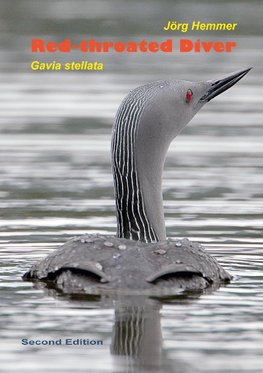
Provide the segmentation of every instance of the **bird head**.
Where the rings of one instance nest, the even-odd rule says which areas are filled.
[[[249,72],[251,68],[232,73],[220,79],[196,82],[180,80],[160,81],[154,83],[155,87],[155,93],[145,106],[143,115],[141,118],[140,135],[149,141],[156,139],[168,145],[181,131],[200,109],[208,102],[234,85]],[[151,83],[148,88],[151,89]]]

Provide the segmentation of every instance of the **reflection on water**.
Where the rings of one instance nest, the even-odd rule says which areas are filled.
[[[183,372],[262,372],[263,323],[262,314],[263,297],[262,274],[263,185],[262,108],[262,56],[261,39],[258,35],[261,25],[261,4],[257,2],[222,2],[216,5],[204,1],[188,4],[166,0],[159,4],[155,0],[147,7],[139,2],[97,1],[50,1],[42,2],[15,0],[11,13],[9,1],[2,0],[0,7],[2,52],[0,58],[0,132],[0,206],[1,294],[0,365],[4,372],[12,371],[19,366],[21,371],[56,372],[137,372],[140,366],[144,371]],[[167,300],[133,299],[98,300],[69,299],[21,281],[22,274],[38,259],[43,257],[68,238],[83,233],[115,233],[116,222],[109,151],[111,126],[118,105],[129,90],[150,80],[175,78],[199,80],[213,78],[251,65],[255,67],[240,83],[204,107],[172,145],[166,162],[164,176],[164,191],[167,233],[173,237],[187,237],[202,242],[235,278],[232,282],[215,293]],[[173,13],[192,20],[193,12],[197,18],[209,14],[207,21],[239,16],[241,25],[237,39],[239,49],[231,55],[190,54],[154,55],[119,56],[112,54],[102,57],[107,69],[102,73],[33,73],[27,68],[32,58],[28,48],[32,35],[64,35],[71,32],[78,38],[88,35],[111,35],[115,38],[151,36],[157,40],[167,36],[160,33],[158,24],[168,20]],[[104,340],[102,346],[77,347],[61,346],[21,346],[21,338],[39,339],[84,338]],[[83,58],[77,54],[71,56],[72,60]],[[229,36],[213,35],[213,40]]]

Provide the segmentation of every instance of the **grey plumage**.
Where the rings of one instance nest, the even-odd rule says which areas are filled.
[[[135,143],[141,116],[147,104],[158,91],[158,83],[152,83],[145,86],[139,87],[130,93],[124,100],[120,106],[117,113],[113,129],[112,144],[112,162],[115,190],[115,195],[117,214],[117,231],[118,237],[137,240],[147,242],[159,241],[159,237],[155,232],[148,219],[145,210],[144,199],[141,191],[138,174],[135,155]]]
[[[187,290],[201,290],[213,285],[215,289],[222,283],[230,281],[231,277],[217,262],[213,257],[208,254],[200,244],[192,242],[187,239],[179,240],[171,240],[155,243],[145,243],[133,240],[121,239],[112,236],[94,235],[85,235],[80,238],[73,238],[56,251],[36,264],[24,275],[24,279],[43,280],[67,294],[81,293],[96,294],[111,294],[116,291],[136,295],[140,294],[171,295]]]

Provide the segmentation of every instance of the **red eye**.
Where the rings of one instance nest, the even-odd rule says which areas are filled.
[[[188,102],[188,104],[191,100],[193,96],[193,93],[191,89],[188,89],[186,95],[186,102]]]

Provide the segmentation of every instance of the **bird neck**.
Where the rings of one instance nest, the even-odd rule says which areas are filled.
[[[147,151],[147,147],[143,143],[143,139],[138,135],[141,112],[140,110],[144,103],[137,100],[131,100],[127,103],[123,102],[117,114],[113,129],[112,144],[112,164],[117,214],[117,233],[118,237],[146,242],[154,242],[166,239],[164,219],[162,193],[162,172],[165,154],[160,155],[152,151]]]

